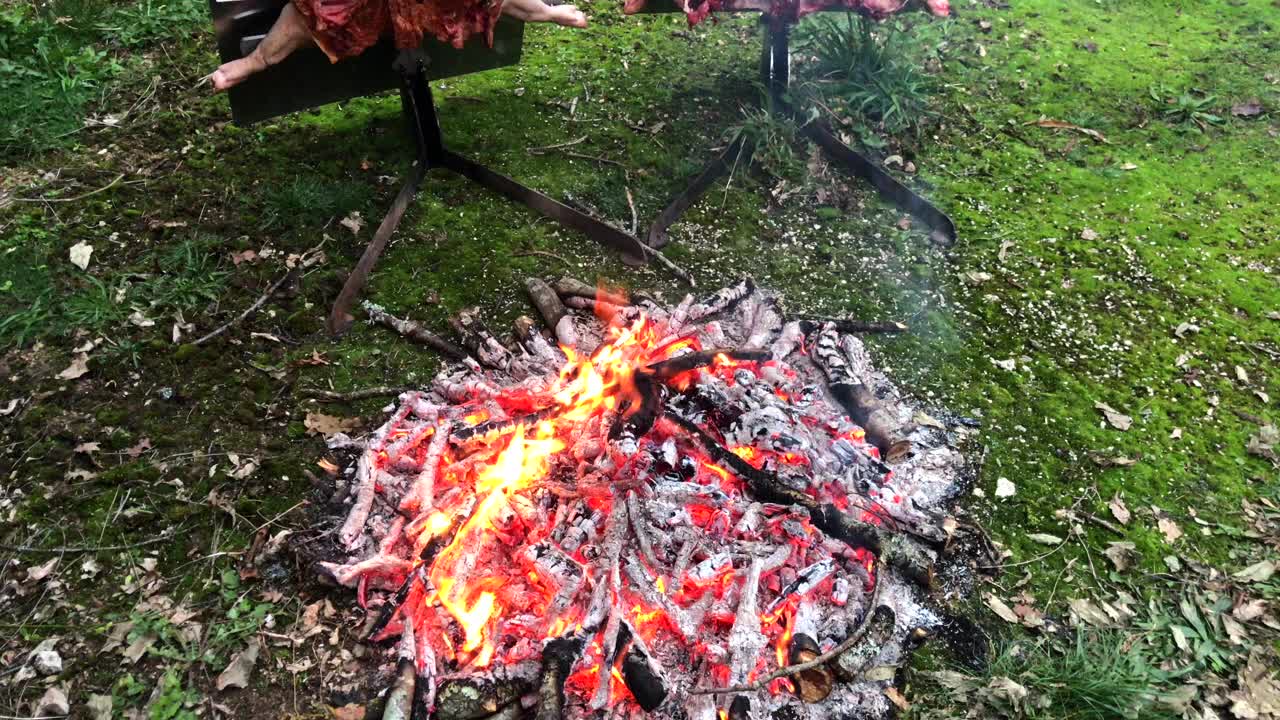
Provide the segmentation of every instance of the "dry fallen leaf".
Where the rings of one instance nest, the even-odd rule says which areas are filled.
[[[246,688],[260,652],[260,643],[255,637],[246,648],[235,655],[226,667],[215,680],[215,687],[220,691],[229,687],[238,688]]]
[[[1261,114],[1263,110],[1261,103],[1258,99],[1251,99],[1244,102],[1231,105],[1231,112],[1233,116],[1240,117],[1255,117]]]
[[[93,246],[81,241],[70,248],[69,255],[70,262],[81,270],[86,270],[92,254],[94,250]]]
[[[883,690],[884,695],[900,710],[904,712],[910,710],[911,705],[894,686],[889,686]]]
[[[1008,605],[998,598],[991,594],[985,595],[985,603],[997,616],[1009,623],[1018,624],[1020,621],[1018,617]]]
[[[1123,525],[1127,525],[1130,521],[1131,517],[1131,513],[1122,499],[1118,494],[1109,502],[1108,506],[1114,518]]]
[[[1080,238],[1087,241],[1097,240],[1099,236],[1097,232],[1090,228],[1086,227],[1080,232]]]
[[[1172,544],[1183,535],[1183,533],[1177,523],[1166,517],[1160,517],[1157,522],[1157,527],[1164,536],[1167,543]]]
[[[1101,411],[1104,415],[1108,423],[1114,428],[1123,431],[1127,431],[1132,425],[1133,419],[1129,416],[1124,414],[1104,403],[1100,402],[1095,402],[1095,408]]]
[[[1275,574],[1276,566],[1274,562],[1267,560],[1263,560],[1247,567],[1233,574],[1234,578],[1247,582],[1260,583],[1266,582]]]
[[[353,704],[349,704],[344,706],[330,708],[333,720],[364,720],[366,711],[364,706]]]
[[[1112,619],[1093,602],[1087,599],[1073,599],[1068,602],[1071,616],[1076,620],[1078,624],[1082,622],[1095,627],[1106,627],[1112,625]]]
[[[355,429],[360,426],[361,422],[360,418],[344,418],[318,413],[308,413],[303,422],[309,433],[327,436]]]
[[[1132,566],[1136,547],[1135,543],[1126,541],[1116,541],[1108,543],[1108,548],[1104,551],[1104,555],[1111,561],[1117,571],[1124,572]]]
[[[351,231],[354,235],[358,235],[363,225],[363,221],[359,211],[354,211],[341,220],[340,224]]]
[[[71,364],[65,369],[57,375],[57,378],[71,380],[76,379],[84,375],[90,371],[88,367],[89,355],[86,353],[78,353],[72,360]]]

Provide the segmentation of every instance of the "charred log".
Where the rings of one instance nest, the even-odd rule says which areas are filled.
[[[565,703],[564,685],[573,664],[583,649],[584,639],[575,635],[552,639],[543,648],[541,673],[538,690],[538,702],[535,720],[561,720]]]
[[[885,334],[895,334],[909,331],[909,326],[903,323],[894,321],[879,322],[871,321],[863,321],[845,318],[839,318],[805,315],[800,318],[811,328],[830,323],[838,331],[843,333],[864,334],[880,333]]]
[[[712,349],[704,351],[688,353],[671,359],[651,364],[646,369],[658,382],[665,382],[684,372],[713,364],[719,356],[723,356],[731,360],[742,361],[768,361],[772,356],[768,350]]]
[[[841,347],[841,339],[832,324],[822,326],[812,336],[812,356],[828,378],[831,393],[852,419],[865,430],[867,439],[878,448],[886,461],[893,462],[905,458],[913,449],[909,438],[911,425],[900,421],[896,413],[878,398],[858,370],[870,364],[862,358],[850,358]]]
[[[660,706],[667,696],[666,684],[650,655],[637,643],[633,641],[623,659],[621,672],[625,684],[643,710],[651,712]]]
[[[547,326],[554,331],[561,319],[565,317],[568,311],[555,291],[542,280],[535,278],[529,278],[524,281],[526,289],[533,303],[538,310]]]
[[[570,277],[563,277],[553,283],[554,290],[562,297],[579,297],[604,301],[614,305],[629,305],[633,303],[632,294],[623,289],[609,290],[597,287]]]
[[[513,704],[518,705],[521,697],[532,689],[530,683],[511,680],[501,681],[468,679],[452,681],[442,686],[438,693],[433,717],[437,720],[477,720],[488,717]]]
[[[824,666],[818,666],[797,673],[791,677],[797,696],[807,703],[815,703],[824,699],[831,693],[834,683],[834,676],[831,670]],[[821,656],[821,648],[812,636],[798,633],[793,636],[788,652],[788,663],[792,665],[809,662]]]
[[[728,713],[729,720],[751,720],[751,704],[749,698],[744,695],[738,695],[731,701]]]
[[[481,320],[478,308],[466,308],[450,319],[450,324],[462,339],[465,346],[486,366],[500,370],[508,367],[511,360],[510,352],[496,339]]]

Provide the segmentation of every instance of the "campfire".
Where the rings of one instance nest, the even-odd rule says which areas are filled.
[[[351,509],[337,533],[344,557],[319,565],[326,577],[353,589],[369,613],[368,639],[393,642],[400,663],[388,700],[388,713],[441,719],[636,717],[715,719],[887,717],[893,667],[941,622],[927,601],[938,551],[946,540],[943,506],[954,494],[963,462],[942,424],[918,413],[874,366],[857,332],[877,327],[817,318],[787,319],[777,296],[747,281],[698,301],[688,298],[673,308],[623,292],[599,291],[568,279],[549,286],[532,279],[528,287],[556,343],[525,318],[517,322],[518,341],[504,346],[469,312],[456,323],[468,349],[424,391],[403,393],[384,425],[363,440],[338,437],[333,445],[356,448],[359,458],[347,472]]]

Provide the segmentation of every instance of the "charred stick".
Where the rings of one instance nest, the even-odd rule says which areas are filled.
[[[414,661],[416,650],[412,623],[407,623],[400,644],[396,676],[392,686],[387,694],[385,707],[382,716],[382,720],[411,720],[415,695],[416,670]]]
[[[621,672],[624,683],[643,710],[651,712],[658,708],[666,698],[667,692],[666,683],[658,666],[641,638],[630,630],[629,626],[625,626],[631,639],[623,659]]]
[[[910,425],[902,422],[875,394],[865,383],[859,370],[870,366],[860,342],[853,346],[857,356],[852,357],[842,349],[840,337],[832,325],[828,324],[819,329],[814,337],[811,355],[827,376],[831,393],[853,420],[865,430],[867,439],[878,448],[886,461],[891,462],[902,458],[911,452]],[[852,341],[852,336],[845,336]]]
[[[511,359],[510,352],[495,338],[482,321],[478,308],[466,308],[450,319],[450,324],[463,340],[464,345],[484,364],[492,368],[502,370],[507,368]]]
[[[526,289],[533,303],[538,310],[547,326],[554,331],[561,320],[567,314],[567,310],[554,290],[539,278],[529,278],[524,281]]]
[[[451,526],[444,532],[434,536],[425,544],[419,555],[419,562],[416,568],[406,576],[405,580],[395,593],[382,607],[378,617],[363,636],[362,641],[366,641],[379,635],[395,616],[407,599],[414,581],[425,578],[425,574],[434,561],[437,554],[451,543],[464,521],[463,516],[454,516]]]
[[[363,533],[375,495],[375,478],[378,472],[372,452],[367,451],[361,455],[357,464],[356,477],[356,496],[350,511],[339,533],[339,538],[345,547],[351,550]]]
[[[871,321],[861,321],[852,319],[805,315],[801,315],[801,320],[814,326],[819,326],[828,323],[834,326],[837,331],[844,333],[857,333],[868,334],[872,333],[895,334],[909,331],[909,326],[903,323],[894,321],[879,322]]]
[[[619,305],[607,301],[576,296],[567,296],[564,300],[565,305],[570,308],[590,311],[598,318],[606,322],[610,321],[618,314],[621,309]]]
[[[721,355],[731,360],[746,361],[766,361],[773,358],[769,350],[714,349],[688,353],[684,355],[650,364],[644,369],[660,382],[665,382],[684,372],[713,364]]]
[[[381,307],[366,301],[362,304],[369,316],[369,322],[382,325],[395,331],[407,339],[430,347],[455,360],[462,360],[468,356],[466,351],[423,327],[422,325],[412,320],[399,318],[388,313]]]
[[[845,640],[831,650],[805,662],[781,668],[753,683],[723,688],[699,689],[690,690],[688,694],[695,695],[737,693],[751,692],[766,688],[771,682],[779,678],[791,676],[825,664],[857,645],[870,630],[875,608],[879,607],[882,589],[885,584],[882,579],[878,579],[867,609],[858,628]]]
[[[744,695],[738,695],[732,700],[727,714],[729,720],[751,720],[751,704],[749,698]]]
[[[689,309],[686,318],[688,322],[697,322],[714,315],[731,309],[755,291],[756,287],[752,279],[748,277],[735,286],[722,289],[714,293],[701,302],[694,305]]]

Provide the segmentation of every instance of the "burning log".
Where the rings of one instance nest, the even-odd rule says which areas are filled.
[[[391,329],[409,340],[428,346],[455,360],[461,360],[467,357],[466,351],[441,337],[431,332],[418,323],[411,320],[398,318],[385,311],[381,306],[366,301],[362,304],[368,314],[370,323],[382,325]]]
[[[452,423],[445,421],[436,428],[426,452],[421,469],[414,481],[413,487],[399,505],[402,512],[418,512],[430,509],[433,505],[435,480],[441,459],[452,429]]]
[[[886,533],[877,525],[852,518],[833,505],[820,503],[807,494],[790,487],[775,477],[751,465],[738,456],[719,445],[695,424],[676,415],[668,415],[670,419],[699,441],[717,462],[727,466],[749,483],[757,496],[766,501],[799,506],[807,510],[813,523],[829,535],[843,541],[852,547],[862,547],[922,586],[928,588],[933,586],[933,560],[928,550],[899,535]]]
[[[577,335],[568,311],[555,291],[543,281],[535,278],[527,278],[524,283],[530,298],[548,326],[563,346],[577,346]]]

